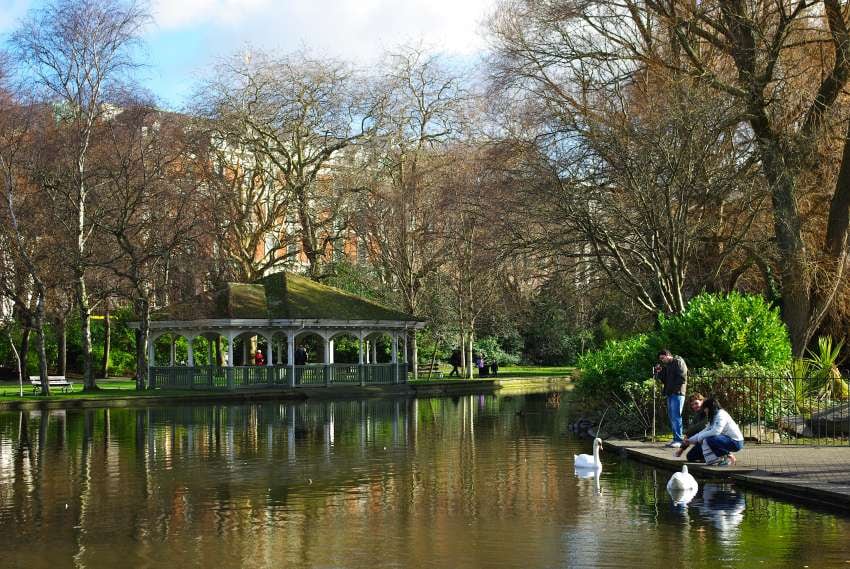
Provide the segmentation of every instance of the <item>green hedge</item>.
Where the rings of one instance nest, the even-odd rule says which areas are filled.
[[[577,388],[582,395],[605,399],[614,391],[646,393],[657,352],[665,347],[684,358],[691,370],[728,365],[745,365],[754,364],[774,369],[787,365],[791,359],[790,339],[777,309],[773,308],[761,297],[733,293],[726,295],[704,293],[692,299],[684,313],[676,316],[660,316],[658,330],[650,334],[643,334],[624,340],[609,341],[601,349],[584,354],[578,361],[580,372]]]

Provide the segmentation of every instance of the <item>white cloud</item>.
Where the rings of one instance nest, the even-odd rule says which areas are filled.
[[[217,25],[231,25],[243,23],[247,20],[261,16],[262,10],[273,7],[272,0],[154,0],[151,4],[151,11],[157,24],[165,30],[211,23]]]
[[[25,16],[26,12],[33,4],[32,0],[0,0],[0,33],[7,33],[13,31],[20,21]]]
[[[325,53],[354,60],[370,60],[386,49],[401,44],[420,41],[450,53],[469,54],[480,50],[484,45],[479,25],[495,4],[495,0],[286,0],[154,0],[153,11],[160,30],[176,32],[188,28],[209,28],[210,37],[216,38],[210,50],[230,50],[247,43],[263,48],[290,50],[304,46]]]

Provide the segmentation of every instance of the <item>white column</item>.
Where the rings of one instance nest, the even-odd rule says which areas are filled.
[[[246,341],[247,337],[243,337],[242,344],[242,352],[243,366],[245,366],[249,365],[248,360],[248,342]]]
[[[334,340],[332,339],[328,341],[329,345],[329,352],[328,350],[329,359],[327,363],[332,364],[334,364]]]
[[[296,333],[293,331],[287,331],[287,349],[289,373],[289,383],[290,387],[294,387],[295,383],[295,367],[294,358]]]
[[[268,353],[266,355],[266,366],[273,366],[274,364],[273,355],[274,357],[273,338],[271,337],[266,337],[264,336],[267,342],[267,349]]]
[[[156,364],[155,356],[156,358],[155,349],[155,337],[149,334],[148,343],[148,365],[155,368]]]
[[[364,344],[363,331],[361,330],[358,335],[359,342],[358,343],[358,363],[363,366],[364,362]]]
[[[371,363],[376,364],[377,362],[377,344],[376,340],[372,340],[370,343],[371,357]]]
[[[234,337],[235,337],[233,332],[228,332],[227,337],[228,341],[227,354],[227,358],[226,367],[233,367],[233,351]]]
[[[323,363],[327,366],[330,362],[331,358],[330,354],[330,350],[332,346],[332,340],[329,340],[322,335],[324,346],[324,356]]]
[[[213,343],[217,340],[215,339],[211,339],[208,335],[206,338],[208,346],[208,365],[211,367],[215,366],[214,351]]]
[[[393,332],[392,338],[391,357],[391,361],[394,365],[393,366],[393,371],[396,385],[400,380],[400,373],[398,363],[398,334]]]
[[[187,365],[190,367],[194,367],[193,343],[195,336],[189,335],[186,336],[188,347],[188,360]]]
[[[174,368],[175,362],[176,342],[176,338],[173,333],[170,336],[170,354],[169,365]]]

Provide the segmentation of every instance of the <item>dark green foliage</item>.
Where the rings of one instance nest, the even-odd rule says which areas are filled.
[[[757,364],[774,369],[790,363],[791,351],[788,336],[776,310],[772,308],[760,297],[734,293],[727,296],[704,294],[694,297],[682,315],[659,318],[659,331],[639,335],[626,340],[609,341],[599,350],[587,353],[579,358],[580,378],[577,386],[581,392],[605,399],[613,392],[633,389],[643,392],[638,386],[652,386],[651,382],[647,383],[659,349],[666,347],[685,358],[691,370],[716,367],[722,364]]]
[[[487,364],[494,363],[501,365],[515,365],[519,363],[520,359],[519,355],[511,353],[505,351],[500,343],[498,338],[494,336],[490,336],[474,341],[473,350],[476,354],[482,354]]]
[[[569,365],[574,363],[582,352],[593,348],[595,344],[592,331],[576,329],[575,314],[565,308],[563,304],[556,300],[548,297],[544,295],[532,305],[532,312],[522,332],[524,343],[524,354],[527,361],[537,365]]]
[[[771,307],[761,296],[745,295],[733,292],[725,296],[716,294],[702,294],[692,299],[684,313],[674,317],[660,317],[660,333],[664,343],[674,352],[685,357],[691,368],[708,368],[721,363],[730,364],[740,364],[757,363],[769,366],[786,364],[791,359],[791,349],[788,334],[777,309]]]
[[[579,357],[578,362],[580,373],[577,387],[579,391],[600,394],[621,389],[626,383],[639,384],[651,377],[656,358],[658,339],[648,334],[640,334],[629,339],[608,341],[601,349],[588,352]]]

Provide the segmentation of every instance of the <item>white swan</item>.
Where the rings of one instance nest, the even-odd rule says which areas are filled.
[[[672,489],[668,486],[667,490],[675,506],[684,506],[694,499],[697,493],[697,488],[685,489]]]
[[[601,469],[602,465],[599,457],[599,453],[601,449],[602,440],[599,438],[595,438],[593,442],[593,455],[584,454],[574,455],[575,468],[580,469]]]
[[[667,484],[668,491],[697,490],[698,488],[698,484],[696,480],[688,471],[687,465],[682,465],[682,472],[675,472],[671,477]]]

